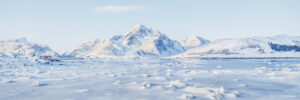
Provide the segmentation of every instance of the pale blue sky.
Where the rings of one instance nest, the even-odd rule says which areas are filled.
[[[179,39],[190,36],[195,35],[201,36],[208,39],[226,38],[230,37],[235,38],[250,36],[272,36],[277,34],[300,35],[300,0],[46,0],[0,0],[0,40],[6,40],[21,37],[25,37],[31,41],[47,44],[53,49],[60,52],[66,51],[77,47],[86,41],[98,38],[103,39],[107,39],[115,35],[123,34],[136,24],[143,24],[157,29],[166,34],[173,39]]]

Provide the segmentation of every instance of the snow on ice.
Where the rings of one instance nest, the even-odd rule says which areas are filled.
[[[46,64],[33,61],[28,65],[24,64],[23,59],[7,58],[1,58],[0,81],[0,100],[31,99],[29,100],[77,99],[95,100],[98,99],[144,99],[151,100],[155,99],[190,100],[229,100],[233,99],[246,100],[252,99],[259,100],[278,99],[298,100],[300,91],[300,77],[300,59],[155,59],[151,58],[135,59],[71,59],[54,62],[50,64]],[[29,62],[25,59],[27,64]]]

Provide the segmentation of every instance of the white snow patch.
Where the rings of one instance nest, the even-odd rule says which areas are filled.
[[[203,87],[205,88],[191,87],[186,87],[184,90],[185,92],[192,93],[199,96],[204,96],[209,99],[214,100],[221,100],[227,98],[234,98],[239,96],[237,95],[239,95],[237,91],[235,91],[231,93],[225,93],[225,91],[223,87],[217,88]]]
[[[185,83],[181,82],[178,80],[174,81],[172,81],[169,83],[169,87],[175,89],[179,88],[183,88],[187,85]]]
[[[81,93],[89,92],[91,90],[87,89],[79,89],[77,90],[76,91],[76,92]]]
[[[187,100],[195,99],[197,97],[192,95],[192,94],[182,94],[180,97],[180,99]]]
[[[142,89],[150,89],[152,86],[152,84],[148,81],[144,81],[142,84]]]
[[[113,85],[118,86],[122,85],[121,84],[121,81],[119,79],[117,82],[116,80],[113,84]]]
[[[40,84],[40,82],[38,81],[34,81],[33,83],[32,81],[32,86],[39,86]]]

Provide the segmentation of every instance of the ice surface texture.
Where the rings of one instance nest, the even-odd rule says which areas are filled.
[[[54,62],[50,64],[39,63],[34,60],[22,58],[0,58],[0,100],[60,100],[64,99],[69,100],[117,100],[136,100],[140,99],[147,100],[151,100],[155,99],[160,100],[230,100],[234,99],[243,100],[299,100],[300,86],[300,59],[153,59],[149,58],[137,59],[74,59],[63,60],[59,62]]]

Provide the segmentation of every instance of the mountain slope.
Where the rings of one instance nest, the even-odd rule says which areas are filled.
[[[135,25],[131,30],[127,32],[123,35],[115,36],[108,40],[104,40],[101,42],[90,42],[86,43],[79,48],[65,54],[67,55],[71,55],[77,57],[87,57],[98,58],[107,57],[128,56],[165,56],[174,55],[180,53],[184,51],[184,49],[178,41],[169,39],[166,35],[158,31],[143,25]]]
[[[50,49],[47,45],[38,44],[32,43],[28,41],[24,38],[22,38],[18,39],[5,41],[1,41],[0,44],[0,54],[4,56],[14,57],[23,56],[33,57],[34,56],[41,56],[45,55],[58,56],[58,54]]]
[[[280,36],[268,37],[254,37],[238,39],[221,39],[214,41],[206,46],[194,48],[189,50],[182,54],[178,55],[179,56],[186,57],[199,56],[203,56],[214,55],[212,56],[219,55],[231,55],[248,56],[246,55],[252,56],[256,56],[271,55],[280,53],[291,52],[299,52],[300,44],[299,39],[300,41],[300,38],[298,37],[289,36],[285,35],[278,35]]]
[[[192,48],[202,46],[207,44],[211,42],[210,41],[198,36],[191,36],[193,37],[189,37],[179,41],[183,47],[184,45],[184,47],[189,49]]]
[[[137,47],[136,52],[137,50],[139,55],[154,55],[167,56],[176,54],[180,53],[184,51],[184,49],[180,44],[180,43],[174,40],[169,39],[166,35],[162,34],[146,39],[148,40],[146,41]]]

